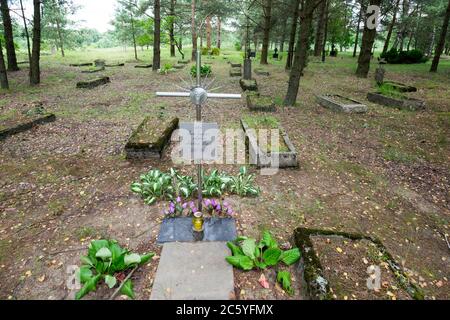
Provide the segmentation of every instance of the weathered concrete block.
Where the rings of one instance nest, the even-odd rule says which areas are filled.
[[[384,81],[383,84],[391,86],[391,87],[397,91],[404,93],[413,92],[417,92],[417,88],[415,87],[406,85],[398,82],[390,81]]]
[[[248,80],[242,79],[240,81],[240,85],[242,89],[242,90],[247,91],[258,91],[258,87],[257,82],[255,79]]]
[[[267,71],[260,69],[255,69],[255,73],[260,76],[270,76],[270,73]]]
[[[165,149],[169,144],[173,132],[178,128],[179,120],[177,117],[170,120],[154,122],[156,121],[151,117],[146,117],[141,124],[133,133],[125,147],[126,157],[128,159],[138,159],[157,158],[161,158]]]
[[[141,65],[136,65],[135,68],[152,68],[153,65],[151,64],[139,64]]]
[[[93,63],[86,62],[88,63],[80,63],[70,64],[70,66],[75,67],[90,66],[94,65],[93,64]]]
[[[402,98],[395,98],[386,96],[379,93],[368,93],[367,98],[369,101],[378,104],[385,106],[392,107],[403,110],[416,111],[425,109],[426,105],[425,101],[420,100],[416,99],[408,98],[400,99]]]
[[[230,76],[233,77],[240,77],[242,76],[242,72],[240,68],[232,68],[230,71]]]
[[[87,70],[83,70],[80,72],[85,73],[90,73],[88,74],[100,72],[105,70],[105,69],[104,65],[103,67],[100,67]]]
[[[78,82],[77,84],[77,88],[87,88],[89,89],[94,88],[98,86],[106,84],[110,82],[111,82],[109,77],[101,77],[103,78],[98,78],[93,80]]]
[[[242,64],[240,63],[230,63],[232,68],[242,68]]]
[[[125,66],[125,63],[118,63],[114,64],[105,64],[105,67],[120,67]]]
[[[5,139],[10,136],[29,130],[35,126],[46,123],[52,122],[56,120],[56,118],[54,114],[47,113],[47,114],[33,116],[28,118],[23,121],[16,124],[10,127],[0,130],[0,141]]]
[[[261,149],[258,144],[258,140],[255,134],[255,130],[251,129],[245,121],[241,118],[241,124],[246,135],[248,139],[248,143],[250,156],[250,161],[254,164],[259,168],[265,167],[266,168],[285,168],[298,167],[298,157],[297,152],[295,148],[289,138],[285,130],[279,125],[279,131],[281,136],[289,150],[290,151],[284,152],[266,152]]]
[[[182,69],[186,66],[183,64],[177,64],[172,67],[175,69],[179,69],[177,70]]]
[[[247,95],[246,98],[247,103],[247,107],[252,111],[269,112],[276,112],[276,107],[274,101],[271,97],[266,96],[252,95]]]
[[[106,64],[106,61],[102,59],[98,59],[94,61],[94,65],[97,67],[104,68]]]
[[[185,65],[190,63],[190,61],[188,60],[180,60],[179,59],[178,64],[185,64]]]
[[[336,111],[348,113],[364,113],[368,110],[367,106],[355,100],[350,99],[339,95],[326,95],[322,96],[317,96],[316,98],[318,103],[322,106],[330,109]]]

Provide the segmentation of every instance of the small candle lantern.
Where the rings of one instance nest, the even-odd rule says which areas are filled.
[[[202,212],[196,212],[195,214],[194,212],[193,225],[193,230],[196,232],[202,232],[204,228],[204,221]]]

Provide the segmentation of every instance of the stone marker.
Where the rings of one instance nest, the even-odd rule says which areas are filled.
[[[241,68],[242,66],[242,64],[240,63],[231,63],[231,67],[234,68]]]
[[[263,76],[270,76],[270,73],[267,71],[260,69],[255,69],[255,73],[258,75]]]
[[[94,65],[92,64],[94,63],[80,63],[76,64],[70,64],[70,66],[75,67],[90,66]]]
[[[76,88],[87,88],[89,89],[94,88],[98,86],[106,84],[110,82],[111,82],[109,77],[101,77],[103,78],[99,78],[87,81],[78,82],[76,86],[78,87]]]
[[[350,99],[339,95],[325,95],[321,96],[316,96],[317,101],[320,105],[324,107],[332,110],[337,111],[348,113],[364,113],[368,110],[367,106],[355,100]]]
[[[234,286],[233,267],[224,259],[232,254],[224,242],[174,243],[165,243],[162,250],[161,256],[151,294],[150,300],[227,300],[234,299]]]
[[[102,59],[98,59],[94,61],[94,65],[97,67],[104,68],[106,64],[106,61]]]
[[[230,76],[233,77],[240,77],[242,76],[242,72],[240,68],[231,68],[230,71]]]
[[[242,90],[247,91],[258,91],[258,87],[257,82],[255,79],[248,80],[242,79],[240,81],[240,85],[242,89]]]
[[[368,93],[367,98],[370,102],[376,103],[384,106],[393,107],[402,110],[416,111],[425,109],[426,105],[425,101],[405,97],[404,99],[399,98],[395,98],[386,96],[379,93]]]
[[[248,94],[246,98],[247,103],[247,107],[252,111],[271,112],[276,112],[276,107],[274,101],[271,97],[266,96],[254,95]]]
[[[182,69],[186,66],[183,64],[177,64],[172,67],[175,69]]]
[[[188,64],[191,62],[188,60],[180,60],[179,59],[178,64]]]
[[[384,83],[385,69],[381,66],[377,68],[375,72],[375,78],[377,85],[381,86]]]
[[[136,65],[135,68],[152,68],[153,65],[151,64],[139,64],[141,65]]]
[[[166,121],[157,121],[151,116],[145,118],[138,128],[134,131],[125,147],[126,157],[128,159],[138,159],[161,158],[165,149],[170,142],[172,134],[178,127],[179,119],[177,118],[173,118]]]
[[[180,217],[176,218],[164,219],[160,229],[157,241],[160,244],[170,242],[192,242],[196,240],[192,229],[192,217]],[[231,218],[206,218],[204,224],[204,234],[203,241],[234,241],[237,237],[235,219]]]

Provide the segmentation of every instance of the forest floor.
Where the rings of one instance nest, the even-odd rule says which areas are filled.
[[[118,50],[72,52],[64,59],[52,56],[42,57],[42,84],[36,87],[28,87],[27,68],[9,75],[12,91],[0,93],[0,122],[5,122],[31,106],[40,103],[57,117],[56,121],[0,141],[0,299],[68,299],[74,296],[66,287],[68,265],[80,265],[79,259],[93,238],[111,238],[138,253],[154,251],[157,255],[152,263],[139,269],[133,277],[137,299],[149,299],[160,248],[155,242],[162,216],[163,202],[150,207],[130,191],[130,184],[138,179],[140,174],[154,168],[165,170],[173,166],[194,176],[194,167],[173,165],[168,155],[161,161],[128,162],[125,158],[123,149],[132,132],[147,115],[177,116],[182,120],[195,119],[194,109],[183,99],[158,99],[153,92],[166,90],[176,91],[181,77],[189,81],[189,67],[167,75],[160,75],[148,69],[135,69],[131,51]],[[373,69],[368,79],[355,78],[356,59],[344,54],[323,64],[312,58],[301,81],[297,107],[281,107],[289,75],[284,71],[283,62],[275,61],[263,68],[271,72],[270,77],[256,76],[261,93],[272,96],[278,105],[276,114],[299,153],[299,169],[280,170],[275,176],[257,176],[256,181],[263,191],[258,198],[229,197],[237,212],[239,233],[258,238],[262,230],[269,229],[281,243],[292,242],[293,230],[299,226],[359,233],[379,238],[398,262],[405,268],[411,281],[422,289],[427,299],[450,299],[450,252],[444,238],[450,231],[450,59],[444,59],[437,74],[427,73],[429,65],[387,66],[387,79],[417,86],[419,91],[410,95],[427,101],[427,110],[418,112],[401,111],[368,103],[366,93],[375,90]],[[346,245],[334,249],[336,241],[321,241],[320,250],[336,299],[400,299],[406,297],[390,280],[378,293],[370,294],[361,288],[361,272],[354,277],[342,263],[352,263],[360,272],[368,259],[363,250],[348,250],[353,259],[339,259],[339,255],[347,256]],[[202,114],[205,121],[218,122],[221,130],[239,127],[239,118],[250,114],[243,101],[209,101]],[[323,108],[316,103],[315,95],[328,93],[344,95],[367,104],[370,112],[360,115],[339,114]],[[289,299],[281,290],[264,290],[257,281],[260,274],[236,272],[236,292],[239,299],[268,298]],[[221,92],[240,93],[239,78],[230,78],[228,63],[221,56],[211,60],[214,76]],[[102,73],[92,75],[82,74],[79,68],[69,67],[70,63],[91,61],[100,57],[110,62],[127,62],[124,67],[108,68]],[[111,76],[111,83],[92,90],[75,89],[76,82],[101,75]],[[237,52],[223,50],[229,60],[238,62],[242,59]],[[112,293],[101,288],[89,298],[106,298]],[[218,169],[237,174],[239,166],[218,166]],[[297,293],[293,298],[300,298],[300,285],[296,282]],[[180,59],[169,59],[165,51],[164,63]],[[150,62],[146,51],[143,59]]]

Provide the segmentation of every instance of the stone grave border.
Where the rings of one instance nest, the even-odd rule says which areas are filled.
[[[136,130],[134,130],[127,143],[125,147],[126,159],[129,160],[147,159],[152,158],[157,158],[161,159],[163,155],[165,150],[170,143],[172,134],[179,126],[179,118],[173,118],[168,124],[168,125],[158,138],[157,136],[156,141],[134,142],[133,140],[144,126],[149,121],[153,119],[151,116],[147,116],[138,127]]]
[[[409,86],[399,82],[393,81],[384,81],[383,84],[386,84],[391,86],[396,90],[402,93],[404,93],[417,92],[417,88],[412,86]]]
[[[88,66],[92,66],[95,64],[93,63],[73,63],[75,64],[71,64],[68,66],[75,67],[79,67]]]
[[[104,65],[103,67],[97,67],[96,69],[88,70],[82,70],[81,73],[85,73],[90,74],[100,72],[105,70],[105,69]]]
[[[302,281],[306,284],[307,292],[311,299],[324,300],[329,300],[333,299],[328,280],[324,276],[323,268],[319,258],[317,256],[311,240],[311,236],[333,237],[339,237],[355,241],[367,240],[373,243],[382,254],[389,267],[395,276],[397,282],[414,300],[424,300],[423,292],[415,285],[408,280],[408,277],[402,267],[398,264],[379,239],[359,234],[318,229],[298,228],[294,232],[294,238],[296,246],[300,249],[302,256],[300,263],[301,265],[301,275]]]
[[[256,79],[251,79],[249,80],[243,79],[240,80],[240,85],[243,91],[252,91],[257,92],[258,90],[258,85]]]
[[[285,143],[289,149],[289,152],[271,152],[270,154],[260,149],[258,144],[257,139],[250,131],[248,124],[241,118],[241,124],[247,138],[248,142],[248,148],[257,156],[256,163],[257,168],[269,167],[271,163],[276,163],[276,161],[270,161],[278,157],[278,168],[299,168],[298,156],[297,152],[294,146],[290,140],[288,135],[284,128],[280,125],[279,127],[280,133]]]
[[[270,72],[268,71],[256,68],[254,71],[256,75],[263,76],[270,76]]]
[[[78,82],[76,86],[78,88],[91,89],[101,85],[104,85],[111,82],[109,77],[101,77],[103,78],[99,78],[91,80],[86,81]]]
[[[316,96],[317,102],[323,107],[336,111],[348,113],[366,113],[368,110],[367,106],[355,100],[343,96],[338,94],[328,94],[324,95]],[[332,98],[334,97],[338,97],[349,100],[354,104],[343,104]]]
[[[416,111],[425,109],[426,105],[425,101],[417,99],[410,98],[402,99],[395,98],[386,96],[380,93],[372,93],[368,92],[367,99],[371,102],[384,106],[396,108],[401,110]]]
[[[105,64],[105,67],[120,67],[125,66],[125,63],[118,63],[114,64]]]
[[[246,102],[247,106],[250,111],[261,112],[275,112],[277,111],[275,103],[273,99],[272,99],[268,96],[264,96],[262,97],[271,99],[271,103],[270,105],[266,105],[258,104],[257,102],[261,97],[261,96],[258,92],[254,91],[249,91],[249,93],[254,93],[252,94],[247,94],[246,97]]]
[[[233,77],[241,77],[242,75],[242,70],[239,68],[231,68],[230,71],[230,76]]]
[[[178,64],[182,64],[186,65],[190,63],[190,61],[188,60],[178,60],[177,64],[178,62]]]
[[[136,67],[134,68],[144,68],[146,69],[151,68],[154,66],[151,64],[139,64],[134,66]]]
[[[8,128],[1,130],[0,131],[0,141],[4,140],[5,139],[10,136],[26,131],[31,129],[35,126],[46,123],[53,122],[56,120],[56,116],[54,114],[48,113],[47,114],[36,116],[29,120]]]

